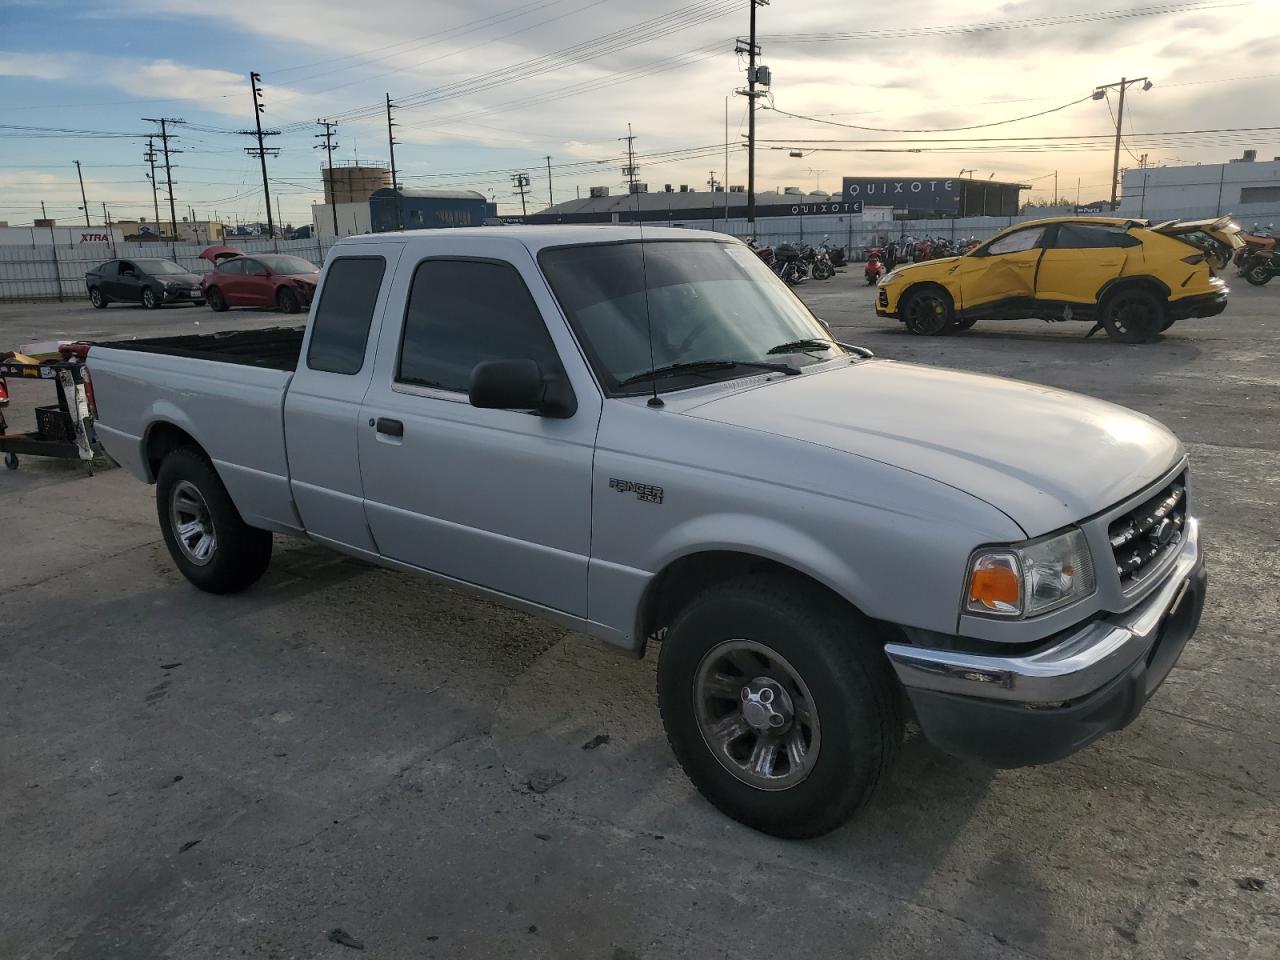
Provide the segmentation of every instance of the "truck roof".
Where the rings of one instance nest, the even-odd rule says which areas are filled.
[[[574,244],[606,243],[639,240],[735,240],[731,236],[703,230],[686,229],[655,225],[596,224],[592,225],[519,225],[484,227],[470,227],[456,230],[444,229],[398,231],[359,235],[341,238],[336,246],[344,246],[391,241],[433,241],[456,239],[460,242],[489,237],[521,241],[534,253],[542,248]]]

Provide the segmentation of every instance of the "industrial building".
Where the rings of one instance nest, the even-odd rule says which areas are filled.
[[[1256,221],[1266,223],[1280,220],[1280,157],[1267,161],[1259,161],[1255,150],[1246,150],[1242,156],[1226,163],[1177,166],[1142,167],[1125,170],[1122,180],[1122,196],[1119,212],[1123,215],[1157,220],[1231,215],[1247,227]]]
[[[384,187],[374,191],[368,199],[373,233],[402,229],[406,230],[482,226],[487,219],[496,218],[496,206],[481,193],[473,191],[426,190]]]
[[[371,164],[361,165],[357,163],[340,163],[332,166],[322,167],[325,204],[366,203],[375,190],[393,186],[390,166]]]

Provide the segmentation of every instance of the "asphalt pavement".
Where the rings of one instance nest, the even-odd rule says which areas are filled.
[[[892,781],[854,822],[819,841],[787,842],[754,833],[713,811],[684,779],[665,743],[654,699],[654,658],[625,660],[579,635],[414,577],[372,568],[305,542],[280,540],[267,577],[246,594],[217,598],[192,589],[171,565],[158,531],[151,488],[114,469],[88,478],[76,465],[26,458],[17,472],[0,470],[0,796],[0,956],[16,958],[345,958],[410,958],[583,957],[625,960],[678,957],[1215,958],[1274,960],[1280,940],[1280,657],[1275,642],[1280,490],[1280,284],[1256,290],[1237,280],[1227,314],[1178,323],[1156,344],[1119,346],[1081,323],[989,322],[956,336],[921,340],[876,317],[857,268],[799,291],[840,337],[883,356],[1018,377],[1124,403],[1164,421],[1184,439],[1192,459],[1192,492],[1209,556],[1210,595],[1202,626],[1178,665],[1135,724],[1057,765],[1001,772],[947,757],[911,735]],[[297,322],[275,313],[179,308],[158,311],[73,304],[0,305],[0,350],[52,337],[101,339]],[[18,383],[10,420],[22,424],[48,384]]]

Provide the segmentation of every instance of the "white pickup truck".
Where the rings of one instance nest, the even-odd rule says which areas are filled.
[[[274,533],[301,536],[375,563],[428,574],[556,620],[638,656],[659,640],[658,700],[673,751],[703,795],[733,818],[781,837],[814,836],[838,826],[866,801],[893,761],[910,715],[938,748],[1005,766],[1054,761],[1129,723],[1167,674],[1200,620],[1206,583],[1183,446],[1153,419],[1101,401],[1015,381],[882,360],[843,344],[739,241],[703,232],[607,226],[446,230],[344,238],[329,255],[306,328],[96,344],[89,353],[101,441],[121,464],[157,488],[158,517],[173,561],[195,586],[220,593],[246,589],[267,570]]]

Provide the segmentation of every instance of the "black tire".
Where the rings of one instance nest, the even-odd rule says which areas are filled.
[[[258,580],[268,567],[272,550],[272,533],[245,524],[208,458],[198,449],[187,446],[174,449],[162,461],[157,480],[157,511],[166,546],[180,572],[195,586],[208,592],[222,594],[244,590]],[[211,530],[211,542],[207,558],[200,560],[193,557],[193,548],[180,543],[174,504],[178,497],[191,504],[191,490],[195,490],[194,505],[200,508],[198,520],[202,530]],[[187,538],[188,544],[202,533]]]
[[[1177,320],[1173,318],[1166,318],[1163,322],[1161,326],[1161,332],[1165,331],[1172,327]]]
[[[965,331],[973,327],[977,321],[977,317],[969,317],[965,318],[958,318],[953,320],[947,331],[949,333],[957,333]]]
[[[104,309],[108,304],[108,300],[98,287],[94,287],[89,289],[89,298],[92,306],[98,309]]]
[[[1242,275],[1250,285],[1261,286],[1266,285],[1272,278],[1273,274],[1267,265],[1262,263],[1255,263],[1247,266]]]
[[[1148,290],[1140,287],[1128,287],[1115,292],[1104,301],[1100,313],[1100,322],[1110,338],[1119,342],[1132,344],[1149,342],[1159,335],[1167,318],[1166,306],[1163,300]]]
[[[228,310],[228,304],[220,289],[216,287],[211,287],[206,292],[206,300],[209,307],[213,312],[224,312]]]
[[[929,286],[907,292],[904,297],[904,301],[898,311],[908,331],[916,335],[925,336],[936,336],[947,332],[954,320],[954,308],[949,294],[941,288]]]
[[[144,308],[150,310],[158,309],[162,305],[163,299],[152,287],[148,286],[143,289],[141,299],[141,303]]]
[[[296,292],[292,288],[281,286],[277,293],[277,306],[282,312],[290,314],[295,314],[299,312],[301,308],[300,300]]]
[[[820,262],[815,264],[813,271],[814,279],[821,280],[826,280],[831,278],[834,274],[834,268],[828,263]]]
[[[670,747],[690,779],[707,800],[727,815],[761,832],[788,838],[816,837],[837,828],[867,802],[896,759],[903,735],[902,698],[889,662],[859,615],[837,598],[798,578],[759,574],[716,585],[693,600],[675,617],[661,646],[657,680],[659,704]],[[729,645],[746,641],[782,658],[801,680],[821,734],[809,726],[784,728],[787,736],[810,733],[811,765],[796,783],[776,788],[755,787],[727,767],[703,734],[698,678],[704,661]],[[718,725],[742,705],[732,690],[720,700],[729,710],[715,720]],[[751,680],[745,674],[729,678],[730,688],[738,679]],[[768,663],[749,652],[765,671]]]

